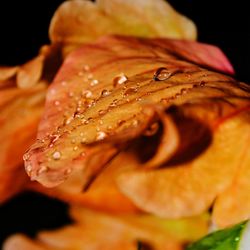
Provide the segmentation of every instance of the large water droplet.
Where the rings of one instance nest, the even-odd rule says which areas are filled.
[[[128,77],[123,73],[119,75],[113,79],[113,86],[116,87],[116,86],[124,84],[128,79]]]
[[[61,157],[61,153],[59,151],[55,151],[52,156],[53,156],[54,161],[55,160],[59,160]]]
[[[162,81],[166,80],[171,77],[172,73],[171,72],[166,69],[168,68],[162,67],[161,67],[157,69],[153,77],[153,80],[158,81]]]

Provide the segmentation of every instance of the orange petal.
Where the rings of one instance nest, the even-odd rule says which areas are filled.
[[[6,96],[6,100],[1,107],[0,116],[0,126],[1,130],[0,139],[1,140],[0,151],[0,202],[2,202],[14,194],[22,189],[23,185],[27,180],[27,177],[24,171],[22,155],[25,151],[25,148],[29,146],[34,141],[37,130],[38,123],[43,109],[43,103],[45,95],[45,87],[42,83],[27,90],[23,90],[15,88],[8,90],[4,90],[0,91],[0,96],[2,94]]]
[[[149,115],[142,111],[146,104],[157,104],[161,103],[166,107],[172,104],[178,105],[196,98],[221,97],[231,95],[247,96],[245,89],[236,87],[232,78],[202,69],[195,65],[178,59],[164,49],[164,45],[154,46],[154,52],[151,48],[155,41],[124,37],[107,37],[102,39],[94,44],[84,46],[70,55],[65,61],[53,83],[49,88],[44,115],[39,128],[38,141],[31,149],[27,155],[26,166],[31,166],[32,170],[31,175],[33,180],[37,180],[50,187],[60,184],[67,178],[72,170],[83,169],[90,171],[87,175],[96,176],[97,165],[89,168],[87,163],[92,156],[92,152],[99,152],[98,157],[103,157],[104,151],[95,149],[107,140],[110,148],[110,158],[124,146],[125,141],[117,141],[114,146],[107,138],[117,136],[121,138],[125,131],[134,130],[143,132],[143,128],[149,127],[152,121]],[[169,77],[161,81],[156,81],[154,73],[160,68],[166,68]],[[116,77],[122,77],[122,83],[118,85]],[[98,164],[98,173],[102,168],[102,164]],[[140,135],[136,133],[130,139],[136,138]],[[103,162],[105,165],[109,159],[107,156]],[[166,45],[172,41],[165,40]]]
[[[250,153],[249,149],[250,133],[250,128],[246,129],[242,126],[240,130],[245,133],[245,138],[246,142],[245,146],[241,148],[241,158],[238,171],[235,176],[231,186],[219,195],[215,202],[213,210],[213,220],[215,224],[219,227],[226,227],[231,225],[236,224],[242,221],[250,218],[250,185],[249,181],[250,177]],[[244,117],[249,121],[249,112],[248,117]],[[234,154],[238,152],[232,152]]]
[[[122,192],[134,202],[137,206],[145,211],[167,218],[178,218],[188,216],[195,215],[207,210],[212,204],[216,197],[227,188],[229,187],[240,166],[245,147],[248,145],[248,139],[245,135],[249,133],[249,123],[243,119],[244,115],[244,106],[241,112],[227,112],[226,118],[220,118],[219,126],[212,132],[212,142],[197,155],[190,159],[185,159],[185,151],[169,162],[165,168],[154,171],[136,170],[138,171],[129,171],[120,175],[117,182]],[[191,113],[193,117],[198,116],[202,117],[199,106],[194,107]],[[203,118],[209,125],[209,109],[211,109],[211,103],[208,107]],[[222,109],[218,114],[223,112],[223,104]]]
[[[52,19],[49,30],[50,38],[53,43],[72,44],[79,44],[96,40],[100,36],[112,34],[128,35],[142,37],[165,37],[194,40],[196,37],[196,29],[194,24],[187,18],[176,12],[167,2],[160,0],[156,0],[144,1],[138,0],[126,2],[118,0],[112,1],[99,0],[95,3],[88,1],[76,1],[64,2],[55,13]],[[130,14],[128,15],[124,15],[124,11]]]

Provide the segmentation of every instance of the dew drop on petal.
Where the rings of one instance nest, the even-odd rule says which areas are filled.
[[[171,72],[166,69],[168,68],[162,67],[161,67],[157,69],[153,77],[153,80],[156,81],[162,81],[166,80],[171,77],[172,73]]]
[[[110,91],[105,89],[101,92],[102,97],[103,96],[104,97],[109,95],[110,93]]]
[[[100,130],[97,134],[96,139],[97,141],[102,140],[107,136],[105,132],[101,131]]]
[[[93,74],[89,73],[91,74],[88,74],[87,79],[89,80],[93,79]]]
[[[90,90],[85,90],[82,92],[82,96],[86,98],[91,98],[93,94],[92,93]]]
[[[89,71],[90,69],[89,65],[84,65],[83,68],[85,71]]]
[[[94,86],[98,84],[100,82],[96,79],[93,79],[90,84],[92,86]]]
[[[81,70],[79,73],[78,71],[78,76],[83,76],[84,74]]]
[[[72,169],[70,168],[68,168],[64,170],[64,174],[67,175],[69,175],[72,171]]]
[[[67,82],[66,81],[62,81],[61,84],[62,86],[66,86]]]
[[[58,100],[54,102],[55,106],[59,106],[60,104],[60,102]]]
[[[55,160],[59,160],[61,157],[61,153],[59,151],[55,151],[53,154],[53,159]]]
[[[125,96],[127,96],[131,94],[133,94],[137,92],[137,88],[133,87],[131,87],[127,89],[124,93]]]
[[[128,79],[128,77],[123,73],[119,75],[113,79],[113,86],[115,87],[119,85],[124,84]]]

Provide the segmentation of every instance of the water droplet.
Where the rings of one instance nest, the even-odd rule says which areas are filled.
[[[58,100],[54,102],[55,106],[59,106],[60,104],[60,102]]]
[[[74,140],[73,138],[71,141],[72,144],[75,144],[76,142],[75,138]]]
[[[84,75],[84,74],[81,70],[79,73],[78,71],[78,76],[80,76],[80,77]]]
[[[75,151],[79,150],[78,149],[78,146],[76,146],[72,149]]]
[[[97,134],[96,139],[97,141],[102,140],[107,136],[105,132],[101,131],[100,130]]]
[[[66,81],[62,81],[61,84],[62,86],[66,86],[67,82]]]
[[[100,119],[99,122],[100,126],[101,125],[104,123],[102,119]]]
[[[65,120],[65,124],[68,125],[72,122],[74,118],[72,117],[70,117]]]
[[[124,84],[128,79],[128,77],[123,73],[119,75],[113,79],[113,86],[116,87],[118,85]]]
[[[59,160],[61,157],[61,153],[59,151],[55,151],[53,154],[53,159],[55,160]]]
[[[74,95],[74,92],[69,92],[68,96],[71,97],[75,96]]]
[[[90,84],[92,86],[94,86],[98,84],[100,82],[96,79],[93,79]]]
[[[182,94],[178,93],[176,95],[175,93],[175,98],[178,98],[182,96],[180,95]]]
[[[107,110],[99,110],[98,113],[99,115],[103,115],[107,113]]]
[[[51,95],[55,95],[56,91],[53,87],[51,90],[50,88],[50,93]]]
[[[131,87],[127,89],[124,93],[125,96],[128,96],[129,95],[137,92],[137,88],[133,87]]]
[[[107,129],[109,130],[113,130],[113,126],[112,125],[108,125]]]
[[[113,107],[117,106],[118,99],[114,99],[110,104],[109,107]]]
[[[93,121],[94,119],[91,117],[89,117],[86,121],[85,123],[87,124]]]
[[[240,239],[240,237],[235,237],[235,241],[239,241]]]
[[[64,170],[64,175],[69,175],[72,171],[72,169],[70,168],[68,168]]]
[[[88,74],[87,79],[89,80],[93,79],[93,74],[89,73],[91,74]]]
[[[89,65],[84,65],[83,68],[85,71],[89,71],[90,69]]]
[[[188,90],[184,88],[182,89],[181,90],[181,94],[185,94],[189,91]]]
[[[172,74],[171,72],[166,69],[168,68],[163,67],[161,67],[157,69],[153,77],[153,80],[156,81],[163,81],[169,79]]]
[[[86,144],[87,140],[85,137],[81,139],[81,144]]]
[[[133,120],[132,124],[133,126],[137,126],[139,122],[137,121],[139,120]]]
[[[205,86],[205,82],[203,81],[201,81],[200,84],[201,87]]]
[[[118,120],[118,121],[117,125],[120,126],[126,122],[125,120]]]
[[[44,174],[42,173],[48,172],[49,168],[46,166],[41,166],[37,173],[39,175]]]
[[[93,94],[92,93],[90,90],[86,90],[82,91],[82,96],[86,98],[91,98]]]
[[[110,93],[110,91],[105,89],[101,92],[101,96],[103,96],[104,97],[109,95]]]

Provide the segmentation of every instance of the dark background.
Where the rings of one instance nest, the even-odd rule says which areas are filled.
[[[250,12],[247,6],[247,1],[197,0],[169,0],[170,3],[180,12],[191,18],[195,22],[198,27],[200,41],[217,45],[225,52],[234,66],[236,73],[236,77],[242,81],[250,82],[250,78],[249,74],[250,70]],[[49,43],[47,34],[49,23],[54,11],[62,1],[58,0],[42,1],[9,1],[1,2],[0,7],[0,65],[12,65],[21,64],[30,59],[36,55],[41,45]],[[6,236],[16,232],[22,232],[34,235],[38,229],[53,228],[61,225],[70,221],[66,214],[67,207],[61,203],[36,194],[26,193],[17,197],[0,208],[0,247],[2,241]]]

